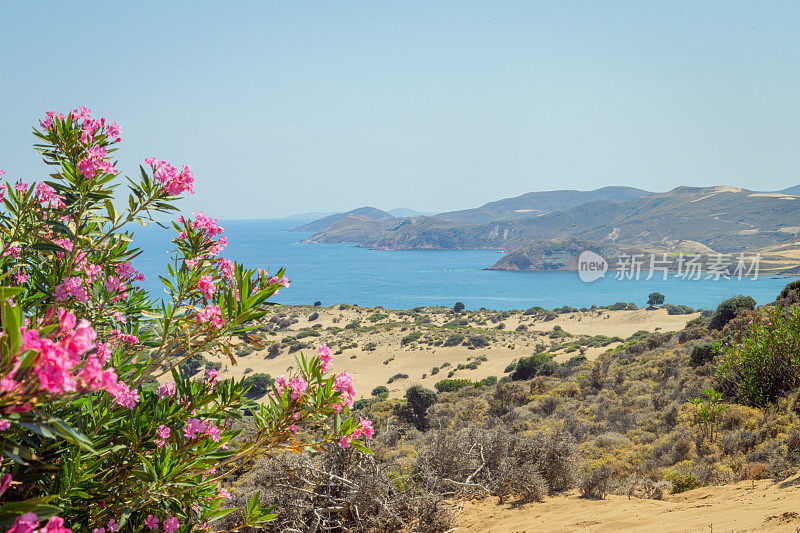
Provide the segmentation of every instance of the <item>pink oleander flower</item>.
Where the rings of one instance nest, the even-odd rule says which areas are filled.
[[[0,480],[0,495],[4,494],[11,484],[12,480],[12,478],[11,474],[4,474]]]
[[[111,518],[108,523],[107,526],[109,531],[113,533],[118,531],[119,527],[119,524],[114,520],[116,519]]]
[[[203,295],[207,299],[211,299],[212,295],[216,292],[216,288],[210,275],[202,275],[197,283],[197,288]]]
[[[359,417],[359,426],[364,435],[367,439],[371,439],[374,435],[374,430],[372,422],[368,418]]]
[[[330,348],[324,343],[318,347],[318,358],[321,363],[322,372],[326,372],[330,369],[332,361],[332,354]]]
[[[80,277],[68,277],[63,279],[61,283],[54,288],[54,296],[57,302],[72,298],[81,303],[88,301],[88,293]]]
[[[5,420],[0,420],[0,431],[6,431],[10,426],[10,421],[3,419]]]
[[[165,533],[172,533],[179,528],[180,524],[177,518],[172,516],[165,520],[163,524],[163,528]]]
[[[166,439],[170,438],[171,429],[162,424],[158,427],[157,433],[160,439],[155,439],[154,441],[159,449],[163,448],[166,443]]]
[[[194,193],[193,188],[194,181],[192,172],[189,166],[184,165],[180,172],[174,167],[167,162],[151,157],[144,160],[144,163],[150,166],[153,171],[155,180],[162,184],[165,190],[169,195],[176,196],[184,192]]]
[[[137,390],[131,388],[126,384],[122,382],[118,382],[115,388],[112,393],[115,398],[116,403],[121,406],[124,406],[131,410],[133,410],[140,399],[140,397]]]
[[[125,290],[126,286],[119,277],[115,276],[108,276],[108,278],[103,282],[103,286],[110,292],[114,293],[118,292],[122,292]]]
[[[194,229],[205,232],[210,236],[214,236],[218,234],[224,233],[224,229],[218,225],[218,220],[210,217],[205,216],[203,212],[193,213],[194,221],[190,224]]]
[[[39,529],[37,533],[71,533],[71,530],[65,527],[64,526],[64,520],[59,517],[55,516],[50,518],[43,528]]]
[[[110,360],[111,354],[111,350],[108,344],[100,342],[96,343],[96,349],[95,354],[99,362],[104,365]]]
[[[206,428],[204,434],[210,438],[213,442],[219,442],[221,435],[221,430],[210,420],[206,422]]]
[[[289,387],[291,390],[291,400],[297,400],[303,396],[304,392],[308,389],[308,383],[303,379],[298,377],[294,377],[289,383]]]
[[[222,236],[217,241],[211,248],[210,246],[208,253],[213,256],[219,255],[228,245],[229,243],[226,237]]]
[[[224,325],[220,307],[217,305],[207,305],[204,309],[199,311],[196,318],[197,324],[211,323],[211,325],[217,329],[221,329]]]
[[[27,191],[29,186],[27,182],[18,181],[15,185],[15,189],[19,192],[25,192]]]
[[[176,392],[176,384],[173,382],[166,382],[159,385],[156,390],[159,398],[163,398],[175,396]]]
[[[231,495],[229,491],[228,490],[224,488],[220,488],[219,492],[218,497],[222,499],[230,499]]]
[[[275,387],[279,395],[283,393],[284,389],[287,385],[287,381],[285,377],[285,376],[282,375],[275,379]]]
[[[335,376],[334,381],[334,390],[340,394],[342,398],[342,405],[352,408],[353,406],[353,401],[356,394],[356,390],[351,377],[345,371]]]
[[[18,270],[15,274],[14,279],[15,277],[15,280],[18,284],[22,284],[26,283],[28,278],[26,273],[22,270]]]
[[[207,378],[208,382],[213,385],[217,382],[218,378],[218,371],[214,369],[208,369],[207,371],[206,369]]]
[[[354,438],[350,435],[346,436],[343,436],[339,441],[339,446],[343,449],[349,448],[351,446],[351,442]]]
[[[39,523],[36,514],[29,512],[17,517],[12,527],[5,533],[33,533]]]
[[[185,437],[191,440],[195,439],[202,435],[205,431],[207,427],[205,423],[196,418],[189,418],[187,421],[183,431]]]
[[[219,268],[222,275],[225,280],[229,281],[233,278],[234,270],[234,264],[230,261],[226,259],[222,258],[219,261]]]
[[[96,281],[102,272],[102,268],[98,265],[94,264],[87,264],[84,268],[84,272],[86,273],[86,277],[92,281]]]
[[[120,127],[116,123],[116,122],[112,120],[111,124],[106,126],[106,133],[109,139],[113,139],[112,144],[117,143],[121,141],[120,135],[121,131]]]
[[[158,529],[159,519],[156,517],[152,515],[148,515],[145,520],[145,525],[148,529],[153,530]]]

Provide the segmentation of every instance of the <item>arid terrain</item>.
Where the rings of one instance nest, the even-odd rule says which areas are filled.
[[[543,502],[519,506],[500,503],[493,497],[462,502],[458,531],[494,533],[573,532],[601,533],[606,532],[656,532],[727,533],[748,531],[797,532],[800,527],[800,480],[794,476],[782,482],[762,480],[733,483],[722,486],[704,487],[665,497],[661,500],[631,498],[620,495],[610,495],[603,499],[583,499],[576,490],[547,499]]]
[[[746,334],[754,321],[771,328],[766,313],[800,302],[800,284],[794,281],[777,297],[775,308],[757,308],[752,298],[732,297],[714,310],[700,311],[676,305],[641,309],[624,301],[605,308],[495,311],[424,307],[407,310],[368,309],[344,304],[333,306],[279,306],[255,332],[264,348],[237,338],[234,346],[239,365],[206,354],[205,366],[220,366],[222,376],[277,376],[293,365],[294,357],[326,343],[333,349],[335,370],[351,372],[360,390],[356,411],[374,422],[376,434],[369,444],[373,454],[333,448],[328,453],[288,454],[257,459],[242,475],[228,480],[233,505],[240,506],[258,490],[263,502],[276,505],[280,519],[269,531],[296,529],[325,508],[326,524],[348,530],[442,533],[456,531],[510,533],[533,532],[673,531],[678,532],[799,531],[800,523],[800,389],[788,389],[768,405],[752,405],[720,391],[718,350]],[[292,480],[282,477],[287,468]]]
[[[366,397],[379,385],[387,386],[392,397],[400,397],[410,385],[421,384],[429,388],[445,377],[477,381],[492,376],[503,377],[509,364],[536,351],[549,350],[560,363],[582,353],[590,361],[638,332],[677,331],[700,313],[671,315],[664,309],[608,310],[570,311],[556,315],[525,315],[524,311],[508,312],[476,311],[455,315],[450,308],[420,308],[410,311],[361,308],[346,305],[329,307],[285,306],[277,307],[275,324],[285,321],[287,327],[276,327],[265,336],[265,342],[279,346],[279,353],[271,356],[268,347],[260,349],[242,344],[237,348],[238,364],[234,367],[226,356],[208,355],[207,359],[222,363],[221,376],[239,378],[251,373],[266,373],[275,378],[291,367],[300,351],[314,351],[320,343],[326,343],[338,354],[334,359],[336,369],[350,372],[358,386],[360,397]],[[569,344],[587,338],[600,338],[602,345],[578,347]],[[402,373],[408,377],[390,379]],[[465,366],[477,362],[476,369]],[[472,337],[478,338],[477,343],[469,343]],[[553,333],[555,327],[562,328],[558,334]]]

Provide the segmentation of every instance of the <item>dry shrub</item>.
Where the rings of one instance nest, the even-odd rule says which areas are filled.
[[[262,458],[253,469],[229,489],[232,495],[230,505],[242,507],[248,498],[257,491],[261,491],[261,501],[269,505],[276,505],[277,520],[264,526],[263,531],[348,531],[352,530],[389,531],[404,529],[428,533],[444,532],[453,527],[453,514],[438,495],[419,490],[409,490],[396,482],[398,472],[378,463],[373,457],[353,450],[338,450],[314,455],[304,454]],[[214,523],[216,529],[236,529],[239,513],[233,513]]]
[[[579,484],[580,491],[582,496],[588,498],[604,499],[609,490],[612,479],[616,474],[615,470],[612,466],[605,462],[601,462],[600,464],[594,465],[586,470],[582,475]]]
[[[429,441],[422,448],[417,460],[416,469],[424,481],[425,487],[449,497],[455,497],[471,493],[483,493],[496,494],[502,498],[511,497],[519,499],[540,499],[547,492],[556,492],[568,489],[574,485],[577,450],[575,442],[571,435],[561,430],[548,434],[538,431],[528,437],[514,434],[504,427],[487,430],[471,427],[453,433],[435,432],[426,436]]]
[[[680,331],[678,334],[678,342],[685,343],[691,340],[705,339],[710,338],[710,333],[708,329],[704,327],[691,327]]]

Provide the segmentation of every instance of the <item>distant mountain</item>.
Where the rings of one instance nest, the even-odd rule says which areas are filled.
[[[384,220],[389,220],[395,218],[392,214],[373,207],[362,207],[343,213],[336,213],[295,228],[293,231],[308,232],[319,232],[324,230],[336,222],[354,215],[365,217],[369,219]]]
[[[354,242],[361,246],[380,249],[446,249],[491,248],[512,250],[539,240],[576,238],[619,245],[651,245],[674,241],[692,242],[698,247],[727,253],[758,249],[800,240],[800,198],[769,193],[758,193],[734,187],[721,186],[717,187],[680,187],[665,193],[656,193],[622,202],[599,199],[570,208],[530,218],[494,220],[486,223],[472,224],[435,217],[408,219],[370,220],[368,225],[353,219],[335,232],[322,231],[309,238],[307,242]]]
[[[585,203],[598,200],[604,200],[621,203],[633,199],[648,196],[654,193],[635,188],[619,186],[610,186],[590,191],[564,190],[537,192],[531,192],[515,197],[491,202],[477,208],[441,213],[435,216],[440,219],[469,224],[481,224],[493,221],[531,218],[554,212],[572,208]]]
[[[793,195],[800,195],[800,185],[796,185],[776,192],[779,193]]]
[[[387,211],[392,215],[396,217],[411,217],[426,216],[430,216],[434,214],[433,212],[421,212],[408,208],[398,208]]]

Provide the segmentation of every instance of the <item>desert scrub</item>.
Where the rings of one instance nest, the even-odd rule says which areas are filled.
[[[448,347],[457,346],[461,344],[465,340],[466,336],[460,333],[455,333],[448,336],[444,342],[442,346]]]
[[[401,340],[401,346],[405,346],[415,342],[421,338],[423,334],[421,331],[414,331],[404,336]]]
[[[405,379],[409,378],[409,375],[404,373],[398,373],[388,379],[387,382],[389,384],[393,383],[393,382],[401,379]]]

